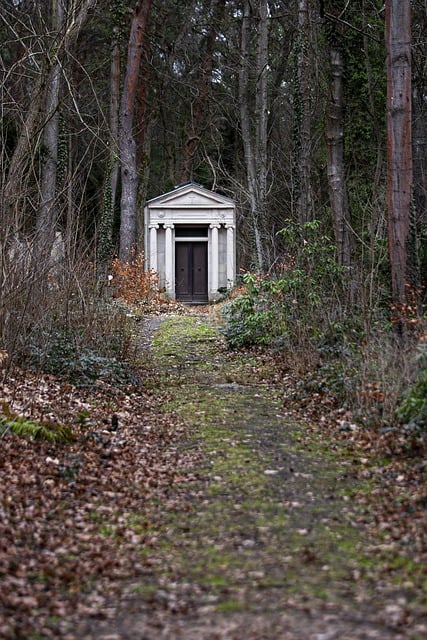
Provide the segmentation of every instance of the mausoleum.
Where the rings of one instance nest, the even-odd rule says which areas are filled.
[[[217,299],[222,291],[232,287],[236,277],[236,262],[235,205],[232,200],[217,193],[206,189],[197,183],[189,182],[178,186],[172,191],[147,201],[144,211],[145,237],[145,254],[147,258],[147,268],[159,272],[160,284],[171,298],[188,303],[203,303]]]

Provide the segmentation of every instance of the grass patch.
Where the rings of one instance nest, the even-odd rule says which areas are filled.
[[[236,600],[225,600],[225,601],[218,603],[215,608],[218,613],[236,613],[244,611],[248,609],[248,606],[244,603],[240,602]]]
[[[281,397],[277,390],[260,381],[255,358],[249,363],[246,355],[221,352],[214,323],[190,317],[174,317],[161,325],[154,340],[153,359],[161,377],[171,389],[172,399],[163,405],[163,410],[175,413],[186,426],[186,436],[181,445],[183,450],[199,450],[201,482],[180,487],[189,507],[185,512],[163,512],[156,534],[158,541],[155,551],[159,566],[167,566],[173,556],[174,573],[185,578],[185,582],[198,584],[219,598],[218,611],[238,611],[256,606],[260,589],[275,597],[312,597],[320,600],[343,601],[354,588],[354,571],[366,592],[372,590],[372,577],[381,566],[380,558],[366,552],[367,534],[363,524],[356,524],[358,511],[357,496],[370,494],[374,486],[373,478],[359,482],[350,471],[357,462],[355,454],[318,431],[301,424],[289,423],[282,415]]]

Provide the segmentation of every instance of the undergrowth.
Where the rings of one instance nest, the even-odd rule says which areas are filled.
[[[138,253],[134,252],[129,261],[121,261],[117,258],[113,260],[111,267],[112,274],[111,287],[112,296],[120,300],[129,305],[145,313],[149,313],[161,309],[167,310],[176,306],[175,301],[169,299],[160,285],[159,276],[155,271],[146,269],[146,261],[144,253]]]
[[[228,346],[233,349],[250,348],[258,345],[273,352],[278,365],[293,373],[297,380],[294,393],[300,398],[314,393],[327,394],[335,398],[337,408],[351,411],[355,420],[365,425],[383,425],[391,421],[412,426],[425,431],[427,420],[427,355],[425,338],[419,342],[417,359],[414,352],[426,318],[409,319],[411,335],[407,346],[403,350],[383,307],[369,310],[369,318],[353,299],[350,303],[348,293],[352,289],[351,274],[336,263],[334,243],[328,237],[319,235],[319,223],[315,221],[301,225],[288,221],[286,228],[280,232],[286,245],[284,261],[267,275],[245,273],[242,279],[243,287],[238,296],[226,304],[223,309],[225,324],[223,331]]]
[[[153,271],[147,271],[145,268],[145,257],[143,253],[135,254],[127,262],[121,261],[117,258],[113,260],[112,264],[113,288],[114,295],[130,304],[134,304],[149,305],[158,300],[160,296],[158,274]]]
[[[20,437],[29,438],[49,442],[53,444],[72,442],[75,438],[72,429],[68,426],[63,424],[45,421],[34,421],[12,413],[7,403],[3,403],[3,409],[0,415],[0,438],[7,434],[9,431]]]
[[[424,335],[418,346],[415,361],[415,370],[413,375],[412,382],[402,395],[397,411],[398,418],[409,427],[419,430],[423,430],[427,431],[427,335]]]
[[[3,375],[7,376],[11,368],[16,365],[67,378],[75,384],[90,385],[99,379],[107,379],[120,385],[134,381],[133,363],[141,357],[136,353],[134,321],[147,313],[168,309],[173,305],[159,289],[157,273],[144,270],[145,263],[143,254],[135,254],[129,262],[121,262],[117,259],[112,262],[110,275],[105,287],[94,264],[84,259],[66,267],[62,262],[49,272],[47,280],[14,307],[10,309],[8,331],[0,327],[1,362],[6,364]],[[40,290],[43,290],[43,303],[40,304]]]
[[[98,307],[89,324],[85,323],[83,317],[75,318],[75,323],[51,322],[49,326],[37,326],[33,329],[29,343],[28,358],[31,368],[38,369],[50,374],[63,376],[78,384],[89,384],[99,379],[107,378],[117,383],[130,381],[132,377],[131,363],[133,359],[132,330],[124,315],[111,304],[104,303]]]

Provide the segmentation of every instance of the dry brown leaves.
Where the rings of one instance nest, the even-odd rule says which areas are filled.
[[[8,402],[13,411],[35,420],[48,417],[73,426],[77,439],[75,443],[59,446],[17,438],[9,433],[0,440],[0,638],[29,638],[35,632],[45,638],[60,637],[55,622],[73,615],[97,615],[105,605],[105,599],[114,593],[119,581],[144,573],[144,558],[140,551],[156,544],[144,509],[147,498],[157,491],[165,496],[176,481],[186,481],[177,469],[178,453],[174,443],[183,428],[174,417],[160,412],[158,397],[132,389],[125,391],[101,382],[93,389],[80,389],[49,376],[17,373],[2,387],[2,399]],[[111,424],[113,414],[118,415],[119,427],[114,431]]]
[[[353,477],[367,482],[366,493],[360,493],[353,498],[360,504],[366,503],[375,515],[375,530],[384,540],[384,552],[396,550],[419,566],[421,572],[427,577],[427,440],[422,434],[410,434],[399,424],[389,424],[378,421],[368,424],[361,424],[350,411],[342,408],[331,393],[316,392],[298,396],[297,400],[292,400],[292,392],[297,382],[289,375],[284,388],[284,403],[288,414],[307,424],[307,438],[328,438],[331,450],[335,447],[346,450]]]

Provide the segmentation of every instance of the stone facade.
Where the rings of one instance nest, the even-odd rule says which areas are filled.
[[[201,303],[217,299],[221,291],[233,287],[236,277],[236,236],[235,205],[233,201],[225,197],[191,182],[179,186],[170,192],[147,201],[144,211],[145,235],[145,254],[147,258],[147,268],[158,272],[161,285],[171,298],[191,303]]]

